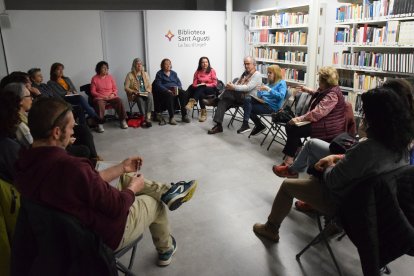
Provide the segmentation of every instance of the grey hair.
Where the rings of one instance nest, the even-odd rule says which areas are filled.
[[[140,63],[143,64],[143,61],[139,58],[134,58],[133,63],[132,61],[131,71],[135,71],[135,65],[136,63]]]
[[[14,93],[16,95],[22,100],[25,95],[24,96],[24,91],[25,85],[22,83],[14,82],[6,85],[3,89],[5,91],[10,91]]]
[[[252,65],[256,65],[256,59],[251,56],[246,56],[244,59],[244,60],[249,59],[250,59],[250,61],[254,64]]]

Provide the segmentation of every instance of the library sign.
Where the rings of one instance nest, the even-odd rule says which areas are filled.
[[[165,35],[166,39],[170,42],[175,44],[176,43],[179,48],[202,48],[207,46],[211,39],[211,38],[207,31],[202,29],[178,29],[174,34],[170,29]]]

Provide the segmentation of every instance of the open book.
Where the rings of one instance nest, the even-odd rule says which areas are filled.
[[[294,125],[299,126],[301,126],[306,125],[312,123],[309,121],[304,121],[300,122],[295,122]]]
[[[148,97],[148,93],[150,92],[136,92],[138,93],[134,93],[139,96]]]

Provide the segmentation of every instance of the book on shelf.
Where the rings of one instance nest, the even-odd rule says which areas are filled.
[[[250,28],[274,28],[294,26],[299,25],[303,25],[308,23],[309,17],[308,13],[298,12],[277,12],[272,15],[254,15],[250,17],[249,24]]]
[[[400,23],[399,34],[398,41],[398,45],[402,45],[400,46],[407,45],[414,45],[414,21],[406,21]]]

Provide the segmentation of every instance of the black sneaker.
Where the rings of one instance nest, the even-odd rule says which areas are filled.
[[[264,130],[267,128],[263,125],[257,125],[259,126],[255,126],[252,131],[251,134],[251,136],[254,136],[259,134]]]
[[[243,124],[237,131],[238,134],[241,134],[252,130],[250,128],[249,125],[245,125]]]
[[[183,181],[177,182],[178,183],[172,185],[170,189],[161,197],[161,199],[168,207],[171,212],[181,206],[184,202],[186,202],[191,199],[194,193],[197,186],[197,182],[196,180],[192,180],[188,182]]]

